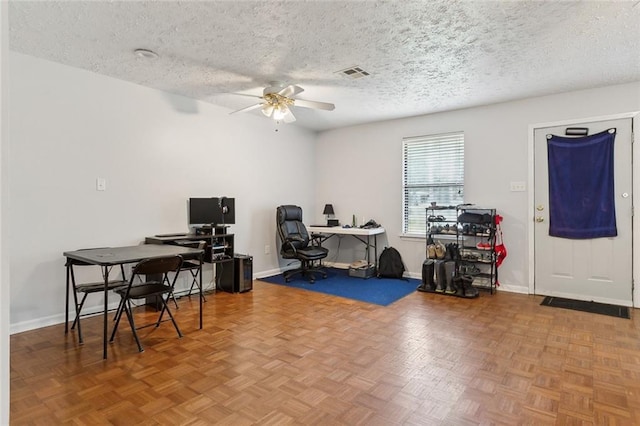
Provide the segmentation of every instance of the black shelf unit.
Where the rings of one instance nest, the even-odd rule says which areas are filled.
[[[457,270],[461,275],[468,275],[473,277],[473,286],[477,288],[487,290],[492,294],[496,291],[498,279],[498,273],[496,261],[497,257],[495,249],[496,241],[496,209],[479,207],[472,205],[461,205],[456,208],[459,232],[458,239],[458,246],[459,252]]]
[[[195,227],[193,233],[183,234],[174,234],[149,237],[145,238],[145,243],[150,244],[168,244],[184,246],[193,246],[200,241],[206,241],[203,263],[212,263],[216,265],[216,274],[214,278],[215,286],[216,290],[233,288],[235,278],[234,273],[234,234],[228,233],[229,225],[216,225],[212,226]]]
[[[205,250],[204,262],[213,262],[221,260],[233,259],[234,249],[234,234],[228,233],[229,225],[214,225],[216,226],[211,226],[195,228],[195,234],[200,240],[208,241]]]
[[[431,206],[426,208],[426,260],[423,266],[423,284],[417,289],[424,291],[470,298],[477,297],[477,292],[467,292],[471,295],[459,291],[455,294],[452,288],[447,287],[448,292],[442,287],[442,283],[438,284],[437,271],[435,280],[438,290],[432,291],[425,284],[425,275],[430,275],[432,271],[424,268],[439,268],[439,259],[448,262],[447,274],[451,273],[458,279],[471,277],[472,281],[470,285],[478,289],[488,290],[492,295],[495,291],[498,283],[495,246],[496,238],[496,227],[495,223],[496,209],[492,208],[484,208],[473,205],[464,204],[455,206]],[[450,247],[444,258],[429,253],[429,246],[434,242],[439,242]],[[434,261],[437,265],[431,266],[430,260]]]
[[[208,242],[205,251],[204,261],[216,264],[215,284],[216,291],[234,292],[235,273],[234,268],[234,234],[228,233],[229,225],[215,225],[195,228],[195,234]]]

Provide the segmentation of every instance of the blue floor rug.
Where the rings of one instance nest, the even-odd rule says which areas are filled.
[[[265,282],[317,292],[384,306],[389,305],[415,291],[420,282],[416,279],[402,279],[378,278],[374,277],[367,279],[349,277],[347,269],[326,268],[327,278],[323,279],[318,275],[313,285],[300,275],[293,276],[290,282],[286,283],[282,274],[259,279]]]

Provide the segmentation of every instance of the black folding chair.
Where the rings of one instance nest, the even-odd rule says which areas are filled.
[[[65,334],[67,334],[69,329],[69,300],[70,292],[73,293],[75,312],[74,320],[70,328],[72,331],[77,325],[79,343],[83,345],[83,338],[81,329],[80,318],[84,316],[95,314],[95,312],[90,314],[82,314],[82,309],[89,294],[96,293],[104,293],[104,278],[107,273],[111,273],[112,266],[103,267],[77,260],[68,258],[66,263],[67,279],[66,299],[65,308]],[[74,267],[82,267],[82,269],[89,269],[89,267],[100,268],[103,279],[102,281],[95,281],[84,283],[77,283],[75,273]],[[121,275],[121,279],[109,280],[108,285],[108,290],[114,290],[123,287],[127,284],[123,265],[119,265]],[[77,300],[79,294],[83,294],[81,300]]]
[[[186,271],[190,271],[192,278],[192,282],[188,293],[186,295],[190,297],[193,291],[194,287],[200,288],[200,284],[198,279],[201,269],[200,261],[196,262],[188,260],[184,260],[179,272]],[[201,249],[205,249],[207,242],[205,241],[194,241],[190,243],[183,243],[179,246],[185,247],[189,247]],[[171,293],[171,299],[173,300],[176,310],[179,309],[176,298],[174,293]],[[163,283],[170,284],[170,281],[168,275],[164,275]],[[203,293],[202,296],[203,302],[207,302]]]
[[[121,307],[116,315],[115,323],[110,340],[110,342],[113,342],[123,311],[126,315],[128,320],[140,352],[144,350],[138,337],[136,330],[154,325],[158,327],[166,310],[180,338],[182,334],[168,306],[167,302],[173,291],[177,277],[179,271],[183,262],[182,256],[177,255],[158,258],[147,259],[140,262],[134,267],[127,287],[117,289],[115,292],[121,296]],[[156,322],[138,327],[135,326],[131,301],[150,298],[155,296],[162,304],[162,309]],[[159,281],[148,281],[146,276],[163,276]],[[170,271],[174,273],[173,280],[169,283],[167,276]],[[135,277],[139,277],[140,283],[134,283]]]
[[[201,268],[200,261],[194,262],[195,261],[184,260],[180,271],[190,271],[192,278],[192,282],[189,291],[188,296],[191,296],[195,286],[200,293],[200,284],[198,279]],[[200,249],[205,249],[207,242],[205,241],[195,241],[192,247]],[[202,294],[203,302],[207,302],[204,294]]]

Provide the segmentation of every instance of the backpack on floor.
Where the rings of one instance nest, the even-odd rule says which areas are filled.
[[[400,254],[394,247],[386,247],[380,255],[378,265],[378,272],[377,274],[378,278],[403,278],[403,274],[405,270],[405,267]]]

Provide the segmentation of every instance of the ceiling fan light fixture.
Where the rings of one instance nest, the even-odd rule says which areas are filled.
[[[274,108],[273,115],[273,119],[277,121],[282,120],[289,112],[289,110],[287,106],[283,104],[279,105],[278,105]]]
[[[259,109],[264,116],[271,118],[277,123],[294,123],[296,120],[292,106],[330,111],[335,109],[334,105],[329,103],[305,100],[294,98],[294,96],[304,91],[301,87],[294,85],[285,86],[280,83],[272,83],[272,85],[263,90],[263,96],[244,94],[243,95],[262,99],[261,102],[255,104],[230,113],[231,114]]]
[[[265,104],[262,109],[262,113],[266,116],[270,118],[274,110],[274,106],[271,104]]]

